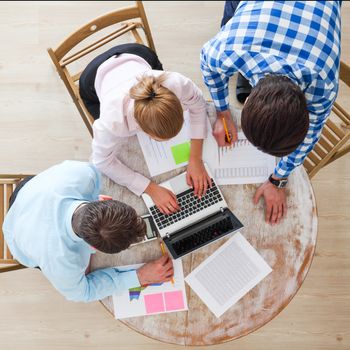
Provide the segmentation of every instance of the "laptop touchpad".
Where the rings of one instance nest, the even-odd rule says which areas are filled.
[[[186,181],[186,173],[184,173],[179,176],[176,176],[176,177],[169,180],[170,183],[174,193],[177,194],[178,194],[185,191],[190,188],[187,184]]]

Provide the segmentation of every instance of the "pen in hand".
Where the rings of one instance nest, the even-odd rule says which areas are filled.
[[[166,255],[166,252],[164,247],[164,243],[161,241],[160,240],[160,244],[161,250],[163,255]],[[173,276],[171,279],[171,283],[174,285],[174,281]]]
[[[225,135],[225,140],[227,143],[231,143],[231,135],[228,131],[228,130],[225,118],[223,117],[222,116],[222,120],[226,136]]]

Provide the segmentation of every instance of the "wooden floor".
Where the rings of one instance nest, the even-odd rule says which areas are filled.
[[[131,2],[71,2],[0,2],[0,39],[1,45],[0,68],[0,173],[36,173],[65,159],[87,160],[90,153],[90,137],[64,87],[54,70],[46,51],[47,47],[57,45],[61,39],[82,24],[99,15]],[[317,201],[319,220],[319,230],[316,254],[309,275],[297,295],[286,309],[270,323],[254,333],[236,341],[213,347],[213,349],[241,350],[252,349],[286,350],[313,349],[350,349],[350,154],[321,171],[312,181]],[[0,339],[1,349],[31,349],[35,350],[74,349],[178,349],[179,347],[160,343],[135,333],[113,319],[99,303],[81,304],[65,301],[37,270],[29,269],[0,275]],[[145,4],[158,53],[166,68],[189,76],[208,94],[201,80],[199,65],[199,51],[202,44],[217,32],[224,2],[150,2]],[[342,59],[350,64],[350,3],[343,2],[343,14]]]

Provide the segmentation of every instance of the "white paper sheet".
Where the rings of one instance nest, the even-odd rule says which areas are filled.
[[[270,267],[242,235],[238,232],[214,253],[187,276],[185,280],[195,292],[215,315],[219,317],[254,287],[273,270]]]
[[[265,181],[274,170],[276,162],[274,157],[260,151],[250,143],[242,132],[238,132],[238,139],[232,148],[224,148],[218,147],[211,131],[204,143],[203,152],[203,159],[209,166],[218,185],[235,184],[239,184],[260,183]]]
[[[171,148],[190,142],[189,129],[189,116],[188,112],[184,112],[184,123],[182,128],[178,135],[171,139],[167,141],[161,141],[163,142],[156,141],[151,138],[143,132],[139,132],[137,135],[139,143],[141,148],[147,165],[151,176],[155,176],[166,172],[183,166],[189,163],[188,161],[182,162],[177,163]]]
[[[131,289],[125,290],[122,294],[118,294],[113,295],[114,313],[116,319],[120,319],[138,316],[142,316],[162,313],[183,311],[188,310],[183,271],[182,262],[179,258],[178,260],[173,260],[174,272],[174,284],[171,282],[165,282],[159,285],[149,285],[144,288],[139,288],[135,290]],[[144,264],[137,264],[135,265],[131,265],[118,267],[118,270],[125,270],[136,269]]]
[[[203,152],[203,159],[208,165],[218,185],[260,183],[265,181],[274,170],[275,166],[275,157],[265,154],[250,144],[242,132],[238,132],[238,140],[232,148],[224,148],[218,147],[215,139],[212,134],[212,129],[208,118],[207,125],[208,132],[207,137],[204,141]],[[155,176],[188,164],[188,161],[181,161],[181,152],[178,147],[182,145],[188,145],[188,155],[190,142],[189,129],[189,114],[185,111],[184,116],[185,122],[179,134],[175,137],[167,141],[159,142],[152,139],[146,134],[142,132],[138,133],[138,139],[151,176]],[[174,151],[180,153],[176,159]]]

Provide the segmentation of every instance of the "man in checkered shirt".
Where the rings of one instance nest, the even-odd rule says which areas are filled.
[[[225,118],[231,136],[231,143],[237,139],[237,131],[229,111],[228,84],[229,78],[237,72],[246,79],[253,88],[243,107],[241,121],[243,131],[250,142],[263,151],[281,158],[273,173],[266,182],[257,189],[254,198],[256,204],[262,195],[266,204],[265,213],[266,221],[276,225],[286,214],[286,192],[284,187],[292,170],[303,163],[304,159],[318,141],[324,124],[331,111],[332,106],[337,95],[340,57],[340,1],[227,1],[221,31],[204,45],[201,54],[201,68],[204,80],[209,89],[217,110],[217,120],[212,131],[220,147],[231,145],[225,137],[222,118]]]

